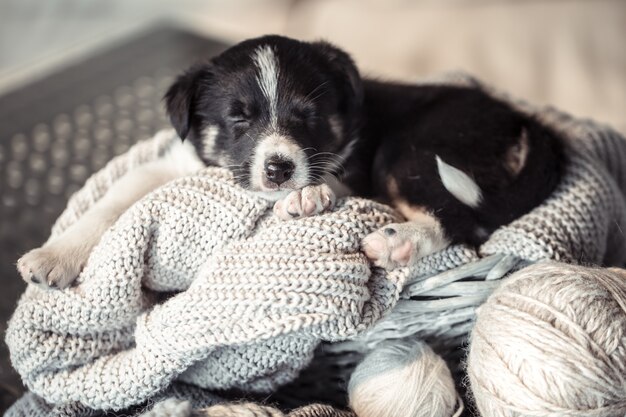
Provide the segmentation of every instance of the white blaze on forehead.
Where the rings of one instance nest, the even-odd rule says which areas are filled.
[[[268,45],[257,48],[253,56],[254,62],[258,70],[257,80],[261,89],[269,104],[270,120],[272,128],[277,128],[277,104],[279,68],[278,59],[273,49]]]
[[[253,189],[263,190],[263,180],[265,173],[265,161],[271,157],[276,156],[293,162],[295,168],[292,177],[280,186],[284,188],[296,189],[304,187],[308,184],[308,180],[309,172],[306,154],[299,145],[289,138],[277,133],[273,133],[260,140],[256,147],[252,162],[250,176]]]
[[[445,188],[455,197],[460,201],[470,207],[475,208],[479,206],[482,200],[482,191],[473,179],[462,171],[446,163],[438,156],[436,156],[436,160],[440,177]]]

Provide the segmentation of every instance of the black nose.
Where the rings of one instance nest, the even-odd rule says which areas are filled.
[[[267,179],[275,184],[279,185],[290,179],[293,174],[295,166],[291,161],[279,159],[271,159],[265,162],[265,174]]]

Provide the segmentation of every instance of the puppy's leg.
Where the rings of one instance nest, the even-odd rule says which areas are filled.
[[[73,282],[84,266],[93,248],[107,229],[114,223],[123,212],[149,192],[169,181],[199,169],[203,166],[195,154],[192,147],[188,144],[176,143],[167,155],[160,159],[143,165],[121,177],[98,202],[93,205],[82,217],[59,236],[48,242],[43,247],[30,251],[18,260],[17,267],[23,279],[28,282],[54,288],[65,288]]]
[[[446,238],[443,228],[440,223],[434,216],[425,213],[409,222],[390,224],[366,236],[362,242],[362,249],[366,255],[375,265],[388,269],[414,264],[419,259],[430,254],[443,249],[449,245],[450,241]]]

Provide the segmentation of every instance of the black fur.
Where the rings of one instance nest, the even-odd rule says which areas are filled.
[[[392,178],[397,184],[401,198],[411,205],[425,208],[440,220],[451,242],[480,243],[496,228],[524,214],[540,203],[552,192],[560,177],[561,163],[560,141],[555,133],[537,121],[476,88],[436,86],[418,86],[368,80],[362,81],[352,60],[345,52],[325,42],[306,43],[278,36],[268,36],[242,42],[206,63],[197,65],[181,76],[166,94],[166,106],[172,122],[181,138],[191,140],[206,163],[230,166],[243,186],[250,186],[251,160],[258,139],[267,133],[269,128],[269,104],[258,83],[253,54],[261,45],[271,45],[278,59],[280,74],[278,88],[278,131],[295,141],[304,150],[312,166],[309,183],[317,183],[328,172],[341,176],[342,181],[358,195],[394,202],[389,183]],[[484,193],[482,202],[476,209],[463,204],[442,185],[436,165],[435,155],[472,177]],[[525,164],[519,173],[512,173],[505,163],[507,152],[518,144],[523,134],[528,138],[529,152]],[[202,134],[209,125],[218,127],[219,133],[209,153]],[[342,168],[326,166],[328,155],[348,154]],[[348,153],[349,143],[355,148]]]
[[[453,242],[480,243],[499,226],[506,224],[526,213],[543,201],[554,189],[560,177],[561,153],[560,141],[556,134],[532,118],[521,113],[477,88],[434,86],[418,86],[365,81],[365,98],[360,146],[346,166],[359,166],[354,175],[348,175],[345,181],[362,195],[389,200],[388,181],[390,177],[396,181],[401,195],[410,204],[424,207],[433,212],[443,225],[447,235]],[[440,181],[434,155],[471,176],[483,192],[483,201],[477,209],[465,205],[451,195]],[[524,130],[528,139],[529,151],[524,168],[515,176],[505,165],[506,152],[518,143]]]

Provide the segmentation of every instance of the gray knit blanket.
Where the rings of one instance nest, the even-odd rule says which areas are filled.
[[[32,285],[26,289],[8,326],[6,337],[13,365],[31,392],[7,412],[6,416],[94,415],[95,410],[118,410],[152,401],[180,382],[210,390],[235,389],[265,394],[294,379],[309,362],[319,343],[352,339],[375,324],[394,307],[406,280],[446,271],[495,253],[510,254],[532,262],[545,259],[617,264],[625,261],[626,240],[622,231],[626,224],[626,140],[609,128],[571,119],[549,109],[532,112],[568,137],[566,173],[556,191],[542,206],[499,230],[478,250],[456,245],[423,259],[418,265],[389,272],[372,268],[359,249],[360,240],[368,233],[401,217],[390,208],[362,198],[345,198],[333,212],[283,223],[272,215],[270,203],[239,188],[228,171],[214,166],[164,185],[138,202],[107,232],[93,252],[75,287],[62,291],[48,291]],[[57,236],[97,201],[118,178],[139,165],[159,157],[177,137],[167,130],[116,158],[94,176],[71,199],[51,232]]]

